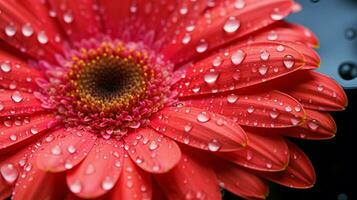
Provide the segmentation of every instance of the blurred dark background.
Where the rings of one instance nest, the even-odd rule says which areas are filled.
[[[357,43],[357,0],[297,0],[303,7],[302,12],[293,15],[288,18],[289,21],[305,25],[315,32],[320,41],[320,46],[318,50],[322,60],[321,67],[318,71],[325,73],[337,80],[342,85],[346,88],[346,92],[349,100],[349,105],[345,112],[340,112],[332,113],[338,127],[338,131],[336,136],[333,140],[319,141],[295,141],[305,152],[311,160],[315,168],[317,176],[317,181],[315,187],[305,190],[292,189],[273,184],[270,187],[270,195],[267,200],[352,200],[357,199],[357,136]],[[226,191],[224,191],[224,200],[230,200],[241,199]]]

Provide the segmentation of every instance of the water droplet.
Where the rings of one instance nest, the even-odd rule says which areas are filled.
[[[292,110],[291,106],[286,106],[285,109],[286,112],[291,112]]]
[[[51,151],[52,155],[60,155],[61,153],[61,148],[57,145],[53,147],[52,147]]]
[[[31,24],[28,23],[22,26],[22,33],[25,37],[29,37],[32,36],[32,35],[34,31],[31,25]]]
[[[239,28],[240,26],[240,22],[235,18],[237,17],[231,16],[227,19],[226,23],[225,23],[223,28],[226,33],[232,33],[236,32]]]
[[[278,52],[283,52],[285,49],[286,48],[282,45],[278,45],[276,49]]]
[[[255,109],[254,108],[253,106],[249,106],[247,110],[248,113],[253,113]]]
[[[7,61],[8,62],[4,61],[6,62],[2,62],[0,65],[1,70],[6,73],[10,72],[12,68],[11,65],[11,63]]]
[[[279,115],[279,114],[280,113],[275,110],[274,110],[269,113],[269,114],[272,119],[276,119]]]
[[[69,188],[73,193],[77,193],[81,192],[82,188],[82,186],[80,182],[81,181],[76,181],[74,182],[70,184],[69,183]]]
[[[233,104],[234,103],[238,100],[238,96],[234,94],[231,94],[227,96],[227,100],[228,102]]]
[[[1,166],[0,171],[0,172],[2,176],[5,180],[6,182],[10,183],[10,184],[15,182],[18,177],[18,175],[19,175],[17,170],[13,164],[5,164]]]
[[[9,139],[10,137],[10,140],[15,141],[17,140],[17,136],[15,135],[10,135]]]
[[[357,64],[352,62],[343,62],[339,67],[338,71],[340,76],[345,80],[351,80],[357,77]]]
[[[76,149],[74,145],[68,145],[67,147],[67,151],[72,154],[76,152]]]
[[[37,39],[40,44],[44,44],[48,43],[48,38],[45,32],[44,31],[40,31],[37,36]]]
[[[288,69],[292,68],[294,66],[295,62],[295,61],[294,57],[290,55],[286,55],[285,57],[284,55],[283,62],[284,66]]]
[[[324,90],[324,86],[323,85],[319,85],[317,88],[318,91],[321,92]]]
[[[267,168],[271,169],[272,168],[272,164],[271,163],[267,163],[266,166]]]
[[[5,29],[5,34],[9,37],[13,37],[16,33],[16,27],[12,24],[10,24],[6,26]]]
[[[269,68],[265,65],[261,65],[258,70],[261,75],[265,75],[267,73],[268,69]]]
[[[216,82],[217,78],[218,80],[219,74],[218,72],[207,72],[204,76],[204,81],[209,84],[211,84],[215,82]]]
[[[245,6],[245,1],[243,0],[236,0],[234,4],[234,7],[237,9],[243,9]]]
[[[211,117],[210,114],[204,111],[202,112],[200,112],[197,116],[197,120],[200,122],[204,123],[209,121]]]
[[[158,148],[158,145],[156,141],[151,141],[151,143],[149,145],[149,149],[153,151],[154,150]]]
[[[261,52],[260,56],[261,60],[265,61],[269,59],[270,55],[266,50],[265,50],[261,51]]]
[[[270,16],[272,20],[279,21],[277,20],[281,20],[285,17],[284,16],[280,11],[279,9],[274,9]]]
[[[188,124],[184,126],[184,131],[187,133],[191,131],[192,129],[192,124]]]
[[[244,59],[246,54],[242,50],[238,50],[231,55],[231,60],[233,64],[237,65],[241,64]]]
[[[63,16],[63,18],[64,22],[68,24],[72,23],[74,19],[73,15],[69,12],[66,12]]]
[[[109,190],[113,188],[114,184],[114,182],[108,177],[106,177],[102,182],[101,186],[103,189],[104,190]]]
[[[221,148],[221,144],[216,140],[215,139],[211,140],[208,144],[208,150],[213,151],[211,152],[216,152]]]
[[[308,121],[307,124],[310,129],[314,131],[318,129],[319,128],[319,124],[317,120],[310,120],[312,121]]]
[[[295,126],[298,125],[301,121],[299,118],[293,117],[290,119],[291,123]]]
[[[276,32],[274,31],[270,31],[268,34],[267,39],[271,41],[274,41],[278,39],[278,36]]]
[[[201,53],[205,52],[208,48],[208,43],[203,39],[201,39],[196,47],[196,51],[199,53]]]
[[[38,133],[39,132],[37,128],[33,127],[30,129],[30,132],[34,135]]]
[[[12,95],[11,97],[14,102],[17,103],[21,102],[23,99],[23,98],[20,92],[19,91],[15,91]]]
[[[221,65],[223,60],[222,59],[222,58],[218,56],[213,60],[212,65],[215,67],[217,67]]]
[[[191,40],[191,36],[188,34],[186,34],[182,39],[182,43],[184,44],[188,44]]]

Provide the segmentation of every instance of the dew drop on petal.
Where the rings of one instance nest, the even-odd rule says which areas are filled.
[[[261,75],[265,75],[267,73],[268,69],[269,68],[265,65],[261,65],[258,70]]]
[[[255,109],[253,106],[249,106],[247,110],[248,113],[253,113]]]
[[[10,72],[12,68],[11,65],[11,63],[7,62],[2,62],[0,65],[1,70],[6,73]]]
[[[211,140],[208,144],[208,150],[213,152],[217,152],[221,147],[221,144],[216,140],[215,139]]]
[[[279,21],[277,20],[281,20],[285,17],[284,16],[280,11],[279,9],[275,8],[271,14],[270,16],[272,20]]]
[[[14,25],[10,24],[6,26],[5,29],[5,34],[9,37],[13,37],[16,33],[16,27]]]
[[[0,172],[4,180],[9,183],[14,183],[18,177],[18,175],[19,175],[17,170],[13,164],[5,164],[0,167]]]
[[[279,112],[275,110],[274,110],[269,113],[269,114],[272,119],[276,119],[279,115]]]
[[[188,124],[184,126],[184,132],[188,133],[189,132],[192,130],[192,124]]]
[[[222,59],[222,58],[218,56],[213,60],[212,65],[215,67],[217,67],[221,65],[223,60]]]
[[[233,104],[234,103],[238,100],[238,96],[234,94],[231,94],[227,96],[227,100],[228,102]]]
[[[245,6],[245,1],[243,0],[236,0],[234,4],[234,7],[237,9],[243,9]]]
[[[23,99],[23,98],[20,92],[19,91],[15,91],[11,96],[12,100],[16,103],[18,103],[22,101]]]
[[[75,146],[71,145],[68,145],[67,150],[70,154],[72,154],[76,152],[76,150]]]
[[[310,120],[312,121],[308,121],[307,124],[310,129],[314,131],[318,129],[319,128],[319,124],[318,124],[317,120]]]
[[[201,39],[196,47],[196,51],[199,53],[201,53],[205,52],[208,48],[208,43],[203,39]]]
[[[200,112],[197,116],[197,120],[200,122],[204,123],[209,121],[211,117],[210,114],[204,111],[202,112]]]
[[[66,12],[63,16],[63,18],[64,22],[68,24],[72,23],[74,19],[73,15],[69,12]]]
[[[217,78],[218,80],[219,74],[220,73],[213,71],[215,72],[207,72],[204,76],[204,81],[209,84],[211,84],[215,82],[216,82]]]
[[[261,51],[261,52],[260,56],[261,60],[265,61],[269,59],[270,55],[266,50],[265,50]]]
[[[106,177],[102,182],[101,186],[103,190],[109,190],[113,188],[114,184],[115,183],[111,180],[110,179],[109,177]]]
[[[237,17],[232,16],[230,17],[229,17],[225,23],[223,28],[226,33],[232,33],[236,32],[239,28],[240,26],[240,22],[235,18]]]
[[[61,153],[61,148],[57,145],[55,146],[53,146],[51,150],[51,154],[54,155],[60,155]]]
[[[290,55],[286,55],[285,57],[284,55],[283,62],[284,66],[288,69],[292,68],[294,66],[295,62],[295,61],[294,57]]]
[[[149,145],[149,149],[152,150],[152,151],[157,149],[158,147],[158,143],[155,141],[151,141]]]
[[[22,33],[25,37],[29,37],[32,36],[32,35],[34,31],[31,25],[31,24],[28,23],[22,26]]]
[[[44,44],[48,43],[48,38],[45,32],[44,31],[40,31],[37,36],[37,39],[40,44]]]
[[[236,52],[232,53],[231,58],[231,60],[233,64],[237,65],[241,64],[244,59],[246,54],[241,50],[237,50]]]
[[[77,193],[81,192],[82,188],[82,186],[80,182],[81,181],[76,181],[74,182],[70,184],[69,183],[69,188],[73,193]]]

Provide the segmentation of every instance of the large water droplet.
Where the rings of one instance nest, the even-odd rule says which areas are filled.
[[[216,82],[217,78],[218,80],[219,74],[219,73],[214,71],[212,72],[207,72],[204,76],[204,81],[209,84],[211,84],[215,82]]]
[[[10,24],[6,26],[5,29],[5,34],[9,37],[13,37],[16,33],[16,27],[12,24]]]
[[[68,145],[67,147],[67,151],[71,154],[75,153],[76,151],[76,149],[74,145]]]
[[[73,193],[77,193],[81,192],[82,188],[82,186],[80,182],[81,181],[76,181],[74,182],[70,184],[69,183],[69,188]]]
[[[210,114],[204,111],[202,112],[200,112],[197,116],[197,120],[200,122],[204,123],[209,121],[211,117]]]
[[[12,100],[16,103],[18,103],[22,101],[23,99],[23,98],[20,92],[19,91],[15,91],[11,96]]]
[[[1,166],[0,171],[1,174],[5,181],[11,184],[12,183],[14,183],[18,177],[18,175],[19,175],[17,170],[14,165],[9,163],[10,164],[5,164]]]
[[[266,50],[265,50],[261,51],[261,52],[260,56],[261,60],[265,61],[269,59],[270,55]]]
[[[284,55],[283,62],[284,66],[288,69],[292,68],[294,66],[295,62],[295,61],[294,57],[290,55],[286,55],[285,57]]]
[[[56,145],[52,147],[51,150],[51,154],[54,155],[60,155],[61,153],[61,148],[57,145]]]
[[[312,121],[308,121],[307,124],[310,129],[314,131],[318,129],[319,128],[319,124],[317,120],[310,120]]]
[[[228,102],[233,104],[234,103],[238,100],[238,96],[234,94],[231,94],[227,96],[227,100]]]
[[[211,152],[216,152],[221,148],[221,144],[216,140],[215,139],[211,140],[208,144],[208,150],[213,151]]]
[[[33,33],[34,31],[31,25],[31,24],[28,23],[22,26],[22,34],[26,37],[30,37]]]
[[[7,61],[5,61],[1,63],[0,66],[1,70],[6,73],[10,72],[12,68],[11,65],[11,63]]]
[[[114,182],[108,177],[106,177],[102,182],[101,186],[103,189],[104,190],[109,190],[113,188],[114,184]]]
[[[246,54],[241,50],[237,50],[236,52],[232,53],[231,58],[231,60],[233,64],[237,65],[241,64],[244,59]]]
[[[232,33],[236,32],[239,28],[240,26],[240,22],[235,18],[237,17],[232,16],[230,17],[229,17],[224,25],[224,27],[223,28],[226,33]]]
[[[151,141],[151,143],[149,145],[149,149],[152,150],[152,151],[157,149],[158,147],[158,143],[155,141]]]
[[[234,7],[237,9],[243,9],[245,6],[245,1],[243,0],[236,0],[234,4]]]
[[[44,44],[48,43],[48,38],[45,32],[44,31],[40,31],[37,36],[37,39],[40,44]]]
[[[272,20],[278,21],[276,20],[281,20],[285,17],[284,16],[280,11],[280,10],[275,8],[271,14],[270,16]]]
[[[69,24],[73,22],[74,18],[72,14],[73,13],[67,12],[63,15],[63,19],[65,23]]]
[[[201,39],[196,47],[196,51],[199,53],[201,53],[205,52],[208,48],[208,43],[203,39]]]
[[[261,75],[265,75],[267,73],[268,69],[269,68],[265,65],[261,65],[258,70]]]

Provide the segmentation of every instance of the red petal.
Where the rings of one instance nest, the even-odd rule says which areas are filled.
[[[16,200],[29,199],[47,199],[51,196],[51,199],[58,200],[63,199],[66,193],[67,189],[65,185],[65,178],[64,174],[60,173],[52,174],[54,173],[48,173],[38,169],[35,163],[34,155],[26,155],[27,159],[28,159],[27,163],[24,163],[22,173],[19,177],[14,190],[12,199]],[[37,143],[28,149],[36,153],[36,149],[38,148]]]
[[[2,10],[2,14],[0,16],[0,26],[1,30],[5,30],[0,32],[0,38],[7,42],[9,44],[22,52],[25,52],[29,55],[36,58],[50,60],[54,61],[54,57],[53,55],[62,53],[62,48],[56,40],[56,35],[58,38],[58,33],[49,26],[44,25],[44,24],[28,11],[19,3],[6,1],[0,1],[0,9]]]
[[[274,130],[274,131],[287,136],[294,137],[302,139],[329,139],[335,136],[335,134],[337,130],[336,125],[333,119],[330,114],[324,112],[320,112],[306,109],[307,115],[307,119],[304,124],[303,123],[300,127],[288,128],[290,129],[277,130],[279,129]],[[269,129],[268,132],[270,131]]]
[[[31,92],[38,88],[37,84],[35,82],[36,78],[42,77],[42,74],[36,69],[29,67],[25,61],[20,58],[16,57],[5,51],[0,49],[0,79],[1,77],[0,87],[8,89],[16,89]]]
[[[193,66],[188,67],[185,77],[175,84],[175,87],[179,93],[179,97],[230,91],[258,84],[280,77],[300,69],[305,63],[303,55],[290,47],[289,46],[277,43],[255,43],[245,46],[236,46],[225,51],[214,55],[194,64]],[[217,63],[221,63],[218,67]]]
[[[6,119],[4,121],[0,126],[0,151],[3,152],[10,151],[13,149],[26,144],[29,140],[38,138],[40,136],[49,129],[55,125],[55,117],[51,114],[40,114],[36,115],[27,117],[18,117],[14,118]]]
[[[287,84],[283,89],[283,91],[297,99],[301,102],[304,107],[312,109],[326,111],[330,111],[343,110],[347,105],[347,98],[345,93],[341,86],[335,81],[331,78],[317,72],[313,71],[302,71],[297,73],[293,76],[297,78],[291,80],[290,85],[288,81]]]
[[[151,173],[164,173],[172,169],[179,161],[181,156],[181,152],[177,144],[172,140],[162,135],[151,129],[147,128],[145,129],[141,129],[135,133],[130,134],[124,138],[126,148],[128,153],[133,161],[140,167],[144,170]]]
[[[12,192],[12,187],[6,184],[5,179],[4,181],[1,177],[0,179],[0,199],[6,199],[11,196]]]
[[[300,122],[301,124],[306,117],[303,108],[298,101],[287,95],[278,91],[270,90],[266,91],[259,91],[244,93],[245,92],[240,93],[236,91],[227,95],[216,95],[209,97],[196,98],[183,101],[184,105],[201,108],[213,112],[232,118],[241,125],[247,126],[260,127],[277,128],[297,126]]]
[[[66,33],[73,42],[78,42],[84,39],[93,37],[97,35],[101,32],[100,20],[99,16],[94,9],[96,5],[94,0],[79,0],[75,1],[67,0],[66,1],[60,0],[50,0],[49,3],[56,13],[57,18]]]
[[[210,167],[206,167],[205,163],[200,162],[199,158],[197,156],[193,157],[194,152],[190,152],[186,151],[188,152],[183,153],[181,160],[177,166],[167,173],[155,175],[155,179],[156,179],[161,189],[169,200],[188,199],[205,199],[216,200],[221,199],[217,180],[215,175],[213,171]]]
[[[192,107],[170,107],[164,109],[151,119],[151,126],[159,132],[175,140],[197,148],[213,151],[231,151],[239,149],[246,145],[247,142],[245,133],[242,128],[230,119],[218,114],[217,114]]]
[[[68,172],[67,177],[67,184],[70,190],[78,196],[82,198],[93,198],[98,197],[106,193],[113,188],[118,179],[120,174],[122,170],[121,169],[123,154],[122,143],[115,144],[110,140],[105,140],[100,138],[96,141],[95,145],[81,164],[72,170]]]
[[[217,155],[244,167],[261,171],[280,171],[285,170],[289,162],[289,151],[288,147],[282,137],[277,136],[275,137],[268,137],[264,135],[260,135],[251,133],[248,133],[248,144],[246,148],[234,152],[220,153]]]
[[[312,165],[310,161],[306,155],[295,145],[290,142],[287,142],[290,152],[290,161],[288,166],[285,170],[281,172],[271,173],[257,172],[262,176],[272,181],[289,187],[296,188],[308,188],[312,187],[315,183],[316,178],[314,170]]]
[[[32,94],[25,92],[5,90],[4,90],[0,92],[0,117],[12,116],[21,115],[29,115],[34,113],[35,112],[41,111],[45,110],[41,107],[41,102]]]
[[[174,62],[179,63],[183,62],[195,57],[199,54],[196,50],[197,46],[204,41],[207,45],[207,50],[201,53],[204,53],[218,47],[219,46],[227,43],[235,39],[240,38],[264,27],[278,20],[282,19],[290,13],[293,4],[291,0],[270,0],[266,1],[246,1],[244,9],[239,9],[235,8],[235,3],[223,4],[205,12],[198,20],[195,24],[195,29],[191,32],[182,31],[175,39],[176,43],[167,46],[164,50],[164,54]],[[225,31],[224,26],[230,17],[235,17],[234,19],[239,21],[239,27],[236,31],[229,33]],[[190,37],[190,42],[183,42],[185,38]],[[229,13],[226,17],[222,17],[222,13]]]
[[[211,163],[216,174],[218,179],[222,184],[223,187],[228,190],[239,196],[253,198],[261,199],[265,199],[269,192],[269,188],[267,183],[252,173],[238,166],[220,159],[215,159],[216,163]]]
[[[75,130],[63,129],[59,129],[51,133],[53,138],[52,142],[43,149],[38,152],[37,161],[37,165],[41,170],[53,172],[58,172],[68,170],[79,164],[87,155],[90,150],[94,144],[96,138],[93,134],[86,131]]]
[[[151,179],[150,174],[143,171],[136,166],[134,162],[132,162],[128,155],[125,155],[123,162],[123,169],[119,179],[115,187],[111,193],[109,198],[114,200],[119,199],[127,200],[134,199],[151,199],[152,195],[151,183]]]

